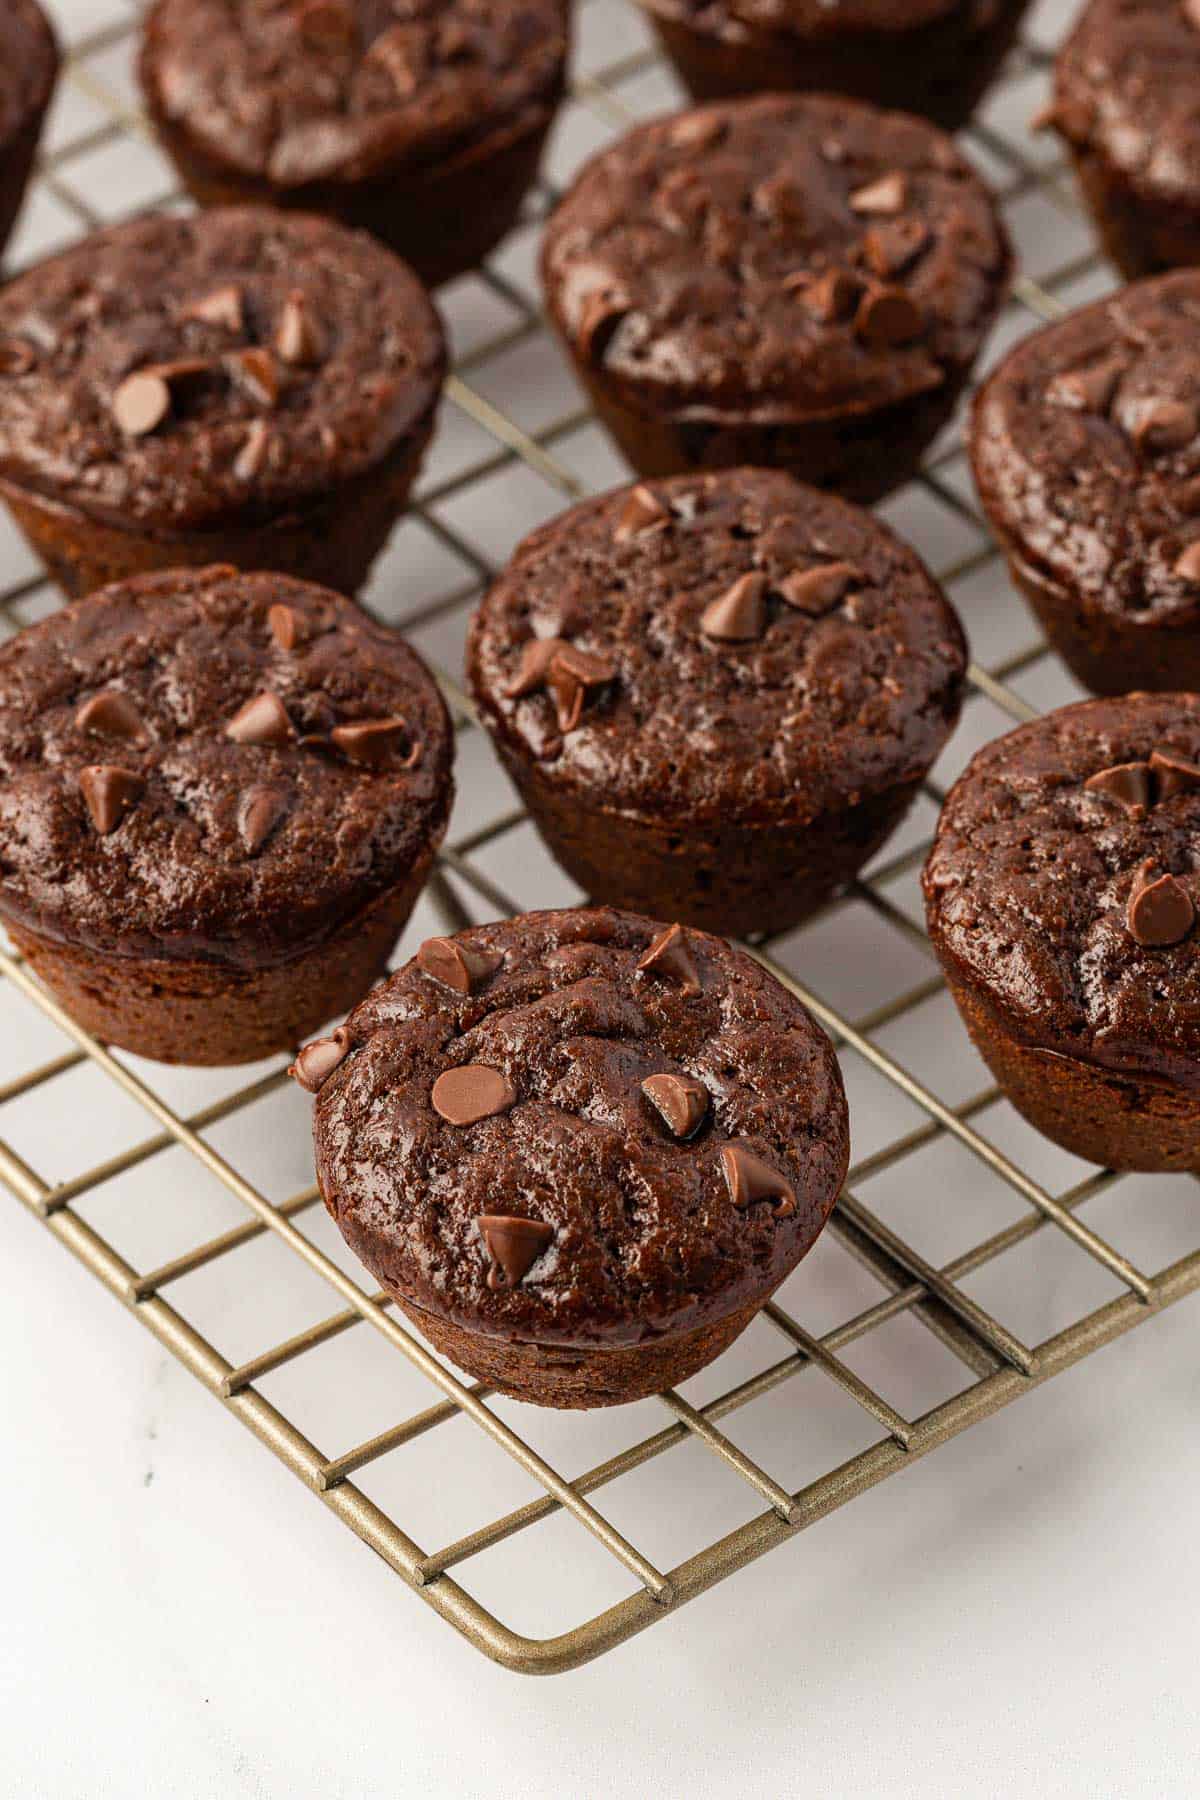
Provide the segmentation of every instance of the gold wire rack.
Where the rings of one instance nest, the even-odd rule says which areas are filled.
[[[840,1045],[912,1104],[921,1121],[855,1163],[828,1230],[876,1282],[883,1296],[827,1331],[810,1331],[778,1301],[764,1309],[783,1354],[727,1386],[699,1405],[672,1391],[658,1396],[665,1418],[569,1478],[518,1432],[481,1386],[466,1384],[391,1316],[387,1297],[361,1286],[303,1228],[319,1199],[314,1185],[273,1200],[208,1134],[284,1085],[279,1066],[185,1116],[128,1063],[82,1033],[13,956],[0,953],[0,974],[70,1040],[71,1049],[25,1067],[0,1086],[0,1129],[21,1101],[89,1062],[145,1116],[146,1133],[67,1181],[47,1182],[4,1134],[0,1138],[0,1180],[199,1382],[445,1619],[488,1656],[521,1673],[561,1672],[607,1651],[1200,1286],[1200,1212],[1194,1249],[1148,1273],[1081,1217],[1085,1205],[1118,1186],[1121,1177],[1098,1170],[1055,1194],[975,1127],[999,1096],[991,1085],[951,1105],[881,1042],[942,990],[936,967],[865,1016],[850,1018],[778,961],[768,944],[752,950],[810,1009]],[[492,268],[479,275],[514,319],[460,359],[448,389],[453,403],[491,439],[488,450],[422,493],[416,515],[472,572],[470,580],[407,612],[407,626],[425,626],[465,605],[491,573],[489,558],[434,507],[522,462],[569,502],[584,490],[555,448],[589,419],[581,408],[528,432],[479,393],[472,378],[495,357],[538,338],[544,324],[523,288]],[[435,1549],[424,1548],[361,1483],[365,1473],[463,1418],[528,1476],[536,1496]],[[553,1636],[528,1637],[503,1622],[463,1585],[489,1552],[565,1516],[603,1548],[630,1592]],[[282,1369],[300,1379],[320,1348],[364,1325],[427,1382],[426,1404],[336,1455],[320,1449],[262,1388]],[[297,1332],[231,1361],[176,1303],[186,1276],[217,1268],[269,1235],[320,1280],[334,1309]],[[672,1567],[661,1568],[601,1509],[605,1489],[689,1444],[711,1453],[751,1500],[750,1516]],[[939,1144],[952,1143],[1021,1203],[1015,1218],[938,1267],[862,1200],[863,1185]],[[245,1213],[238,1224],[198,1240],[156,1267],[135,1268],[79,1210],[88,1197],[173,1151],[205,1169]],[[742,1450],[721,1424],[807,1370],[837,1385],[870,1426],[867,1445],[796,1489]],[[1037,1238],[1055,1237],[1106,1272],[1120,1292],[1038,1343],[1026,1343],[966,1289],[967,1279]],[[96,70],[135,30],[123,18],[75,45],[66,76],[104,118],[43,160],[40,182],[84,229],[100,222],[72,173],[80,158],[144,127],[132,106]],[[906,1315],[952,1353],[966,1385],[919,1416],[907,1418],[843,1354]],[[522,814],[506,810],[445,848],[429,894],[447,929],[468,922],[461,895],[470,894],[486,914],[521,910],[477,860],[481,851],[520,824]],[[991,169],[1004,171],[1000,197],[1008,205],[1037,190],[1070,218],[1075,200],[1059,166],[1031,161],[1023,143],[979,124],[969,140]],[[924,841],[889,856],[838,905],[865,905],[881,924],[928,959],[929,945],[895,893],[925,857]],[[621,89],[654,69],[654,53],[640,47],[575,82],[572,101],[610,131],[630,122]],[[1035,711],[1010,683],[1033,672],[1049,651],[1037,640],[990,668],[971,666],[971,689],[1016,722]],[[1060,313],[1059,292],[1098,267],[1091,249],[1035,283],[1020,279],[1014,299],[1029,325]],[[931,458],[921,482],[938,504],[978,528],[980,520],[946,475],[959,446],[949,442]],[[936,572],[947,585],[994,568],[998,605],[1013,605],[996,553],[981,547]],[[39,576],[0,594],[0,610],[14,629],[44,586]],[[1047,48],[1024,42],[1005,77],[1014,83],[1045,70]],[[455,671],[438,670],[462,733],[475,729]],[[788,1417],[794,1434],[805,1431],[803,1398]],[[675,1497],[685,1501],[696,1474],[692,1464]],[[553,1581],[562,1541],[557,1538],[545,1575]],[[535,213],[554,199],[543,186]],[[598,1445],[612,1441],[593,1418]]]

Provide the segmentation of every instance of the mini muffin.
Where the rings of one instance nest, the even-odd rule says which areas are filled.
[[[1091,0],[1057,58],[1052,103],[1042,121],[1054,125],[1070,149],[1081,185],[1108,254],[1129,279],[1184,265],[1200,264],[1200,44],[1200,0]]]
[[[802,1006],[749,956],[713,937],[602,909],[534,913],[424,943],[415,959],[365,999],[335,1036],[307,1047],[292,1072],[317,1095],[313,1118],[317,1171],[323,1199],[346,1241],[434,1347],[492,1390],[552,1407],[591,1407],[631,1401],[686,1380],[732,1343],[819,1236],[848,1168],[848,1115],[832,1045]]]
[[[1096,693],[1200,687],[1200,272],[1183,271],[1134,286],[1032,334],[1011,351],[976,397],[970,449],[979,496],[1010,564],[1011,575],[1077,679]]]
[[[1007,238],[987,191],[945,135],[919,120],[828,97],[776,95],[695,110],[638,126],[588,163],[552,217],[543,244],[542,273],[548,310],[604,423],[638,473],[651,476],[748,463],[786,468],[809,482],[867,501],[909,479],[924,449],[949,416],[1004,296],[1011,267]]]
[[[0,26],[0,49],[4,50],[0,75],[0,251],[6,245],[21,206],[59,68],[58,44],[48,20],[34,0],[7,0]]]
[[[641,0],[685,84],[696,99],[710,100],[763,91],[797,90],[842,93],[874,104],[924,115],[950,131],[966,124],[1014,40],[1029,0],[843,0],[831,6],[828,0]]]
[[[977,755],[948,797],[924,877],[929,932],[972,1039],[1011,1101],[1044,1135],[1087,1160],[1118,1169],[1200,1170],[1200,938],[1194,909],[1200,900],[1200,695],[1177,693],[1085,701],[1053,712],[990,744]]]
[[[545,139],[563,91],[567,38],[566,0],[406,0],[390,6],[365,0],[157,0],[145,28],[139,75],[149,112],[188,189],[200,205],[266,201],[330,214],[383,240],[433,285],[477,266],[511,228],[537,172]]]
[[[733,935],[787,929],[812,911],[854,875],[904,816],[958,718],[966,664],[958,618],[913,551],[867,513],[770,470],[739,470],[642,484],[586,501],[527,538],[478,611],[468,645],[467,674],[482,720],[554,855],[588,896]]]
[[[288,1047],[357,1000],[382,969],[429,870],[452,797],[450,726],[439,693],[423,664],[405,644],[341,597],[289,578],[216,567],[139,576],[69,605],[0,646],[0,918],[36,973],[80,1024],[102,1040],[161,1060],[202,1064],[245,1062]]]
[[[132,573],[224,559],[243,567],[282,570],[352,593],[361,585],[407,497],[432,428],[445,370],[445,347],[439,320],[414,274],[378,244],[323,220],[260,209],[233,209],[190,218],[150,217],[104,231],[19,278],[0,292],[0,492],[33,547],[68,593],[79,594]]]

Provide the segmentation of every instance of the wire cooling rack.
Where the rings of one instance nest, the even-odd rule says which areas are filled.
[[[963,726],[908,824],[851,892],[796,934],[754,949],[839,1043],[851,1101],[856,1152],[846,1188],[821,1243],[739,1342],[683,1391],[596,1415],[549,1415],[468,1385],[393,1317],[386,1295],[369,1290],[320,1208],[308,1157],[307,1108],[278,1060],[249,1071],[172,1071],[108,1051],[81,1033],[13,955],[0,956],[0,1179],[176,1359],[431,1606],[489,1656],[524,1673],[562,1671],[609,1649],[1200,1286],[1200,1216],[1193,1182],[1092,1171],[1037,1137],[1001,1100],[956,1022],[923,933],[916,880],[945,783],[980,742],[1076,691],[1030,627],[978,520],[956,428],[937,444],[921,480],[883,510],[925,554],[965,615],[976,656]],[[417,504],[374,576],[366,604],[404,629],[435,665],[459,724],[460,807],[437,873],[399,949],[400,959],[430,930],[579,897],[548,860],[498,772],[458,683],[463,628],[480,588],[524,529],[623,472],[579,400],[538,314],[532,268],[538,220],[580,157],[640,116],[672,105],[677,91],[625,0],[586,0],[579,15],[578,78],[528,223],[486,269],[443,295],[458,354],[442,426]],[[138,115],[130,70],[136,22],[121,0],[78,0],[63,24],[74,45],[16,258],[28,262],[101,222],[180,199]],[[1041,321],[1110,287],[1054,148],[1028,135],[1065,7],[1045,4],[966,145],[1000,195],[1026,268],[991,354]],[[57,602],[13,534],[0,535],[0,616],[14,630]]]

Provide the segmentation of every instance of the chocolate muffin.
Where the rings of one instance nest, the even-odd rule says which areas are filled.
[[[990,744],[977,755],[948,797],[924,877],[929,932],[971,1036],[1012,1103],[1045,1135],[1087,1160],[1117,1169],[1200,1170],[1200,862],[1200,695],[1178,693],[1086,701],[1060,709]]]
[[[450,727],[438,690],[415,653],[339,595],[288,578],[216,567],[139,576],[67,606],[0,646],[0,918],[34,970],[81,1025],[102,1040],[161,1060],[200,1064],[245,1062],[294,1045],[326,1019],[350,1006],[379,974],[431,866],[452,798]]]
[[[638,126],[587,164],[550,220],[543,244],[542,271],[548,310],[602,419],[639,473],[658,477],[694,467],[777,466],[856,499],[873,500],[907,480],[953,407],[1006,291],[1011,262],[1007,238],[987,192],[946,136],[919,120],[825,96],[773,96],[703,108]]]
[[[48,20],[35,0],[7,0],[0,26],[0,48],[4,52],[0,69],[0,251],[7,243],[24,196],[59,67],[59,48]]]
[[[241,567],[279,569],[351,593],[361,585],[405,501],[430,435],[446,367],[439,319],[413,274],[378,244],[323,220],[260,209],[234,209],[193,217],[147,217],[100,233],[12,282],[0,294],[0,492],[33,547],[69,594],[84,593],[114,579],[154,569],[229,560]]]
[[[536,176],[546,135],[563,92],[567,37],[566,0],[246,0],[158,0],[146,23],[139,73],[149,112],[188,189],[201,205],[263,200],[325,213],[377,235],[433,285],[476,267],[515,224],[523,198]]]
[[[837,92],[877,105],[923,115],[950,131],[966,124],[1014,41],[1029,0],[768,0],[641,0],[685,84],[696,99],[711,100],[764,91],[796,90]]]
[[[1177,266],[1200,264],[1200,112],[1195,101],[1200,82],[1200,0],[1090,0],[1056,61],[1052,103],[1042,121],[1053,124],[1069,147],[1081,185],[1108,254],[1130,280]]]
[[[590,1407],[630,1401],[683,1381],[725,1350],[814,1243],[837,1198],[849,1160],[845,1092],[831,1045],[800,1004],[747,955],[715,938],[604,909],[536,913],[424,943],[416,958],[359,1004],[340,1033],[304,1050],[293,1071],[316,1094],[314,1136],[320,1192],[346,1241],[432,1345],[493,1390],[553,1407]]]
[[[869,514],[774,471],[739,470],[638,485],[585,501],[525,539],[475,615],[468,645],[466,674],[484,724],[555,857],[590,897],[734,935],[787,929],[811,912],[854,875],[902,819],[958,718],[965,666],[964,639],[956,615],[913,551]]]
[[[1200,272],[1183,271],[1135,285],[1033,334],[1012,350],[975,398],[970,450],[980,498],[1009,562],[1013,578],[1077,679],[1098,693],[1200,687]]]

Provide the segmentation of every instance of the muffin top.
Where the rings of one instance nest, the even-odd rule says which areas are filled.
[[[118,524],[175,530],[276,514],[370,468],[432,414],[444,373],[445,349],[438,317],[412,271],[370,238],[321,219],[261,207],[141,219],[101,232],[7,285],[0,294],[0,476]]]
[[[848,1114],[831,1044],[799,1003],[754,961],[719,938],[606,909],[535,913],[425,943],[416,958],[358,1005],[340,1034],[301,1053],[296,1073],[318,1091],[313,1130],[320,1188],[345,1238],[379,1278],[417,1304],[491,1335],[554,1343],[632,1344],[664,1331],[685,1331],[765,1295],[810,1248],[833,1205],[848,1164]]]
[[[977,396],[972,429],[972,457],[981,497],[996,529],[1037,571],[1063,582],[1083,607],[1148,625],[1193,626],[1200,611],[1200,272],[1181,271],[1135,284],[1035,333],[1012,350]]]
[[[218,566],[142,576],[107,587],[24,630],[0,648],[0,913],[42,934],[104,951],[172,959],[207,959],[249,968],[287,961],[326,936],[407,875],[443,833],[452,790],[450,725],[439,692],[421,661],[397,635],[377,625],[349,601],[310,583]]]
[[[926,869],[925,890],[931,934],[944,960],[1000,1012],[1017,1035],[1034,1044],[1118,1069],[1161,1074],[1200,1088],[1200,934],[1193,909],[1200,903],[1200,695],[1135,695],[1072,704],[1018,729],[982,749],[950,793]]]
[[[963,0],[678,0],[672,9],[684,12],[710,12],[743,21],[757,28],[795,33],[818,41],[864,32],[885,32],[902,39],[905,31],[927,25],[962,9]]]
[[[4,53],[0,74],[0,144],[5,144],[34,116],[45,106],[58,68],[58,50],[49,22],[35,0],[6,0],[0,30]]]
[[[146,26],[140,72],[149,103],[169,120],[184,123],[190,136],[217,162],[287,189],[311,182],[349,182],[442,160],[502,129],[528,129],[559,98],[568,35],[564,0],[282,0],[158,0]]]
[[[588,162],[551,218],[543,243],[542,271],[550,312],[575,353],[636,401],[706,420],[748,417],[766,423],[864,413],[931,392],[969,365],[1000,302],[1010,266],[1007,238],[986,190],[948,137],[926,122],[843,99],[810,95],[772,95],[696,109],[639,126]]]
[[[805,821],[925,773],[958,716],[966,651],[956,615],[914,552],[867,512],[776,472],[743,469],[643,483],[588,500],[527,537],[475,616],[468,648],[468,677],[487,723],[504,747],[539,762],[548,778],[616,808],[689,823]]]
[[[1079,148],[1098,147],[1106,161],[1148,189],[1196,202],[1200,186],[1200,112],[1195,101],[1200,79],[1200,3],[1196,0],[1090,0],[1057,57],[1051,120],[1066,139]]]

